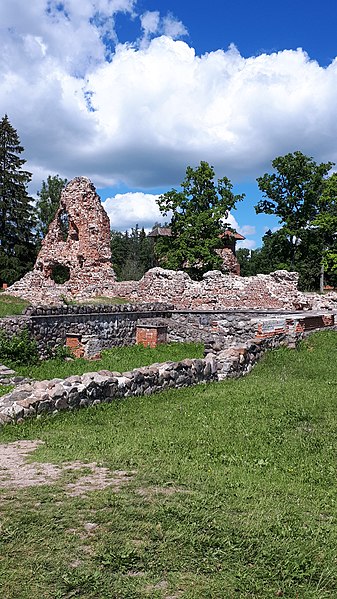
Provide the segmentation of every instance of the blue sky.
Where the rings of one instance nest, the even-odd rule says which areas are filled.
[[[269,170],[273,158],[298,149],[320,161],[337,161],[337,45],[336,37],[337,7],[335,0],[309,1],[297,0],[277,2],[236,0],[201,2],[169,0],[40,0],[3,0],[0,4],[1,75],[0,114],[7,114],[20,136],[33,178],[30,193],[35,193],[50,173],[69,178],[84,174],[92,179],[102,197],[114,228],[125,229],[138,223],[147,227],[160,218],[155,201],[157,195],[179,185],[187,167],[205,160],[214,165],[218,177],[227,176],[233,181],[235,193],[246,193],[246,198],[232,215],[232,224],[247,236],[246,247],[257,247],[266,228],[278,226],[274,218],[256,214],[253,207],[260,197],[255,178]]]

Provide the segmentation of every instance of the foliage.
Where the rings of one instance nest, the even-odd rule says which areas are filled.
[[[0,330],[0,362],[4,362],[7,366],[9,364],[22,365],[32,365],[37,363],[39,359],[36,340],[32,339],[27,329],[23,329],[22,331],[15,335],[8,337],[4,332]]]
[[[49,175],[46,182],[42,180],[42,185],[41,190],[37,192],[38,198],[36,206],[38,222],[37,229],[38,235],[40,239],[44,238],[48,230],[50,224],[54,218],[60,202],[61,192],[67,183],[67,179],[63,179],[58,175],[53,176]]]
[[[68,358],[71,358],[72,356],[71,350],[68,346],[62,345],[61,344],[56,346],[52,352],[53,356],[53,359],[56,360],[62,361]]]
[[[335,226],[337,219],[331,218],[336,184],[334,176],[327,178],[328,174],[333,164],[332,162],[318,164],[312,159],[298,151],[275,159],[272,163],[275,172],[271,174],[266,174],[257,179],[260,190],[264,193],[264,197],[255,207],[257,213],[274,214],[279,217],[281,229],[274,233],[269,232],[263,239],[263,246],[256,257],[250,256],[250,269],[255,271],[257,266],[264,268],[257,272],[270,272],[278,268],[283,264],[284,269],[299,271],[300,277],[299,285],[301,289],[313,290],[318,288],[322,260],[327,248],[331,248],[332,239],[331,234],[332,222]],[[246,259],[242,254],[241,258],[245,263]],[[324,218],[322,212],[325,208]]]
[[[0,318],[11,315],[17,315],[22,314],[23,310],[27,307],[29,303],[21,298],[16,297],[1,293],[0,294]]]
[[[68,266],[60,264],[55,264],[52,269],[51,274],[51,279],[57,284],[63,284],[70,279],[70,270]]]
[[[326,270],[331,273],[330,276],[333,280],[328,282],[336,284],[337,264],[337,173],[333,173],[324,183],[323,190],[319,199],[319,213],[313,221],[313,225],[317,227],[323,239],[324,252],[323,257],[324,265]]]
[[[269,353],[247,377],[166,392],[153,396],[135,397],[90,409],[27,421],[19,426],[5,426],[0,433],[2,443],[31,439],[44,441],[31,457],[34,462],[61,464],[77,461],[102,464],[111,470],[134,471],[128,484],[88,492],[74,498],[67,494],[66,484],[83,476],[82,472],[65,470],[62,478],[53,484],[19,489],[2,489],[0,585],[3,597],[16,599],[60,599],[66,597],[136,599],[179,596],[193,599],[248,598],[335,599],[337,591],[336,537],[337,531],[336,478],[337,425],[336,376],[330,360],[337,350],[337,337],[334,331],[311,336],[298,351],[282,349]]]
[[[322,245],[319,231],[315,229],[303,229],[302,234],[301,243],[297,244],[295,262],[292,253],[292,248],[284,228],[282,228],[274,233],[269,230],[262,238],[263,243],[261,248],[252,251],[239,249],[237,252],[237,258],[240,264],[242,276],[252,276],[258,274],[268,274],[276,270],[293,270],[299,272],[299,288],[303,290],[316,290],[319,286],[321,249]]]
[[[72,300],[68,302],[71,305],[94,305],[92,306],[99,305],[120,305],[124,304],[129,303],[127,299],[116,297],[97,296],[85,300],[75,301],[77,300]]]
[[[243,195],[234,195],[232,191],[232,184],[228,178],[224,177],[216,182],[214,169],[207,162],[201,161],[200,166],[194,169],[189,166],[186,170],[186,176],[181,186],[182,190],[178,191],[174,189],[160,196],[158,203],[160,210],[164,216],[172,214],[169,225],[173,236],[160,239],[156,245],[156,251],[162,265],[168,268],[185,270],[192,278],[200,279],[206,271],[222,267],[222,261],[215,251],[221,247],[221,241],[220,237],[226,227],[224,223],[230,210],[234,208],[236,203],[242,199]]]
[[[34,366],[16,365],[16,371],[23,376],[29,376],[35,379],[40,380],[56,378],[64,378],[75,374],[79,375],[85,372],[90,372],[102,370],[106,370],[124,372],[143,366],[150,365],[156,362],[175,361],[179,361],[185,358],[203,357],[203,345],[200,343],[171,343],[159,345],[155,348],[144,347],[140,345],[128,347],[118,347],[108,350],[102,351],[102,359],[93,361],[81,358],[66,362],[61,361],[65,356],[61,350],[58,350],[62,359],[57,358],[39,362]]]
[[[0,260],[0,283],[4,282],[11,284],[31,268],[36,256],[34,226],[35,222],[32,203],[27,191],[27,186],[31,179],[31,173],[22,169],[26,161],[20,157],[24,149],[21,145],[17,132],[9,122],[6,114],[0,122]]]
[[[111,231],[111,243],[112,263],[117,277],[119,281],[128,280],[139,280],[145,273],[148,270],[154,266],[154,260],[153,243],[151,239],[147,237],[144,228],[139,228],[137,223],[131,230],[131,234],[127,231],[123,233],[119,231]]]
[[[324,181],[333,164],[332,162],[317,164],[313,159],[306,156],[297,150],[292,154],[276,158],[272,161],[272,165],[276,172],[269,174],[265,174],[257,179],[259,189],[264,193],[265,197],[259,201],[256,207],[257,213],[263,212],[269,214],[274,214],[279,217],[281,224],[286,226],[287,234],[296,236],[311,223],[317,214],[317,204],[323,188]]]

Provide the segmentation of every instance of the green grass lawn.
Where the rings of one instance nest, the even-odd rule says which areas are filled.
[[[151,365],[156,362],[175,361],[179,361],[185,358],[203,358],[203,344],[199,343],[170,343],[159,345],[155,348],[145,348],[141,345],[137,345],[125,347],[118,347],[108,350],[102,352],[102,359],[91,361],[93,360],[78,359],[67,361],[56,359],[43,361],[35,365],[26,366],[15,364],[13,366],[18,374],[38,380],[43,380],[55,378],[65,378],[74,374],[80,375],[85,372],[89,372],[101,370],[107,370],[121,372],[125,372],[141,366]]]
[[[33,460],[57,463],[69,460],[95,461],[110,468],[137,472],[118,493],[111,488],[71,498],[64,494],[64,481],[39,487],[1,492],[0,585],[4,599],[53,599],[57,598],[106,599],[162,598],[187,599],[267,598],[318,599],[337,597],[337,434],[337,377],[335,365],[337,353],[337,333],[326,332],[313,335],[298,351],[283,349],[268,353],[248,377],[221,383],[169,391],[156,396],[133,398],[98,407],[27,422],[19,426],[5,427],[1,433],[1,443],[23,439],[41,439],[46,443],[34,453]],[[88,522],[95,525],[88,533]]]
[[[11,315],[17,315],[22,314],[24,308],[28,306],[29,302],[20,298],[2,294],[4,293],[0,292],[0,318]]]

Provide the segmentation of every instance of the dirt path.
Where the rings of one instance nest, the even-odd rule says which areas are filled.
[[[39,447],[43,442],[39,440],[30,441],[25,440],[0,445],[0,489],[16,489],[42,485],[51,484],[61,478],[64,473],[68,471],[74,472],[79,471],[79,478],[74,482],[65,484],[65,493],[70,496],[83,496],[90,491],[103,489],[112,486],[117,491],[124,484],[130,481],[135,472],[117,471],[111,471],[107,468],[101,467],[94,463],[85,463],[78,461],[65,463],[60,466],[49,463],[27,462],[27,456]],[[81,476],[80,471],[84,469],[91,471]]]

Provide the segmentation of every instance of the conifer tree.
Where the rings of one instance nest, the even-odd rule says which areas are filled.
[[[26,161],[20,156],[24,150],[20,143],[17,132],[10,123],[6,114],[0,122],[0,282],[12,283],[30,269],[35,258],[34,213],[30,198],[27,191],[27,186],[31,179],[31,173],[22,169]]]

